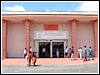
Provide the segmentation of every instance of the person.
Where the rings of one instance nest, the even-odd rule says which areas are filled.
[[[34,52],[33,51],[32,62],[33,66],[35,66],[36,60],[36,56]]]
[[[84,48],[84,62],[87,61],[87,49],[85,45]]]
[[[65,52],[66,58],[68,55],[68,49],[66,45]]]
[[[73,60],[74,56],[74,47],[72,45],[71,54],[71,60]]]
[[[27,60],[28,64],[26,65],[30,66],[31,64],[31,62],[32,54],[30,50],[27,55]]]
[[[44,47],[42,50],[43,54],[42,52],[44,58],[45,58],[45,54],[46,50]]]
[[[32,47],[30,45],[30,51],[32,55],[33,50],[32,52]]]
[[[92,60],[94,60],[93,53],[93,48],[92,50],[91,45],[88,50],[88,60],[90,60],[90,55],[92,58]]]
[[[69,48],[68,51],[68,58],[71,58],[71,48]]]
[[[27,52],[26,51],[26,47],[24,50],[24,58],[26,58]]]
[[[56,48],[56,55],[58,59],[59,56],[59,48]]]
[[[79,47],[78,52],[79,50],[79,56],[81,60],[82,58],[82,51],[83,53],[82,47]]]

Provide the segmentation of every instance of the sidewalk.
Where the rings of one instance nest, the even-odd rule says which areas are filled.
[[[66,65],[64,64],[69,65],[74,65],[85,64],[89,64],[98,63],[98,58],[95,58],[95,60],[92,60],[83,62],[83,60],[81,60],[78,58],[74,59],[76,60],[72,60],[69,58],[37,58],[36,66],[37,65],[42,65],[55,64],[62,64]],[[7,58],[3,60],[2,61],[2,65],[15,65],[18,66],[16,65],[21,66],[25,66],[26,64],[26,62],[27,60],[23,58]]]

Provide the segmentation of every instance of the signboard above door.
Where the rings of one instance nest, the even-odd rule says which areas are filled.
[[[50,39],[48,40],[55,39],[68,39],[68,31],[34,31],[34,39]]]
[[[47,24],[45,25],[44,26],[44,30],[58,30],[58,24]]]

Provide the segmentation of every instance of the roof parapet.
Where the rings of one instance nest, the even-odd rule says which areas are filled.
[[[7,14],[5,15],[9,14],[13,15],[11,14],[18,14],[19,15],[24,14],[22,15],[27,14],[44,14],[42,15],[49,14],[66,14],[64,15],[69,14],[83,14],[88,15],[86,14],[94,15],[98,15],[98,12],[96,11],[71,11],[63,12],[65,11],[61,12],[63,11],[59,12],[61,11],[56,12],[50,11],[37,11],[39,12],[35,11],[32,11],[28,12],[24,11],[20,11],[14,12],[15,11],[11,12],[2,12],[2,16],[3,15]]]

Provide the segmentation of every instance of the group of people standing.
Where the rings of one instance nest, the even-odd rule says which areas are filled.
[[[67,58],[71,58],[71,61],[74,57],[74,47],[72,45],[72,48],[68,48],[67,45],[65,49],[65,54]]]
[[[87,49],[85,45],[83,49],[81,48],[83,47],[79,47],[78,52],[79,58],[81,59],[85,59],[83,61],[91,60],[90,59],[91,56],[93,61],[94,60],[93,51],[92,47],[90,47]],[[74,47],[72,45],[72,48],[68,48],[67,45],[65,49],[65,54],[67,58],[71,58],[71,61],[74,57]]]
[[[26,47],[24,50],[24,58],[28,59],[27,60],[27,65],[30,66],[32,62],[33,66],[35,66],[36,60],[36,56],[34,52],[33,53],[31,46],[30,49],[28,53],[27,52]]]
[[[93,50],[91,46],[87,49],[85,45],[83,49],[81,48],[83,47],[79,47],[78,52],[78,56],[79,54],[80,59],[84,58],[84,61],[90,60],[90,58],[91,56],[93,61],[94,59]]]

